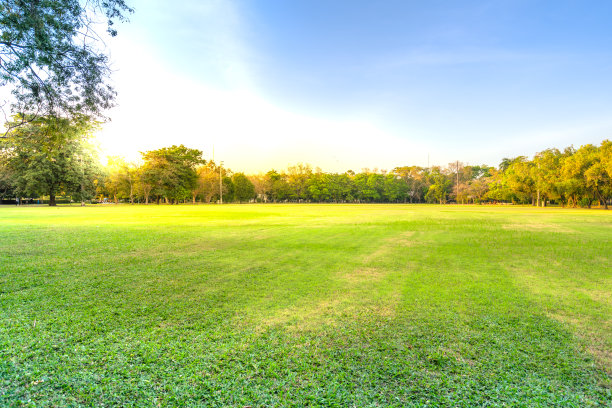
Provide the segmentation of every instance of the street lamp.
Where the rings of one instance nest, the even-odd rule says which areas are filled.
[[[221,173],[222,166],[224,162],[222,161],[220,161],[219,172],[220,179],[219,183],[220,189],[220,204],[223,204],[222,195],[222,171]]]

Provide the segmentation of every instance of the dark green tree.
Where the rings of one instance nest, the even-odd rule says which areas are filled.
[[[0,161],[0,199],[7,198],[16,198],[16,193],[13,180],[14,175],[13,174],[6,164]]]
[[[394,174],[386,174],[384,180],[384,190],[383,194],[386,201],[390,202],[394,202],[405,201],[407,194],[408,187],[401,177],[399,177]]]
[[[313,201],[320,202],[329,200],[331,196],[329,190],[331,178],[330,176],[321,172],[317,172],[310,175],[310,176],[307,182],[307,187],[308,197]]]
[[[274,170],[271,170],[266,173],[265,180],[265,188],[266,194],[270,200],[274,202],[287,200],[292,196],[292,192],[286,176],[281,174]]]
[[[237,201],[242,202],[252,200],[255,196],[255,188],[252,182],[248,179],[244,173],[237,173],[233,175],[232,179],[234,186],[234,197]]]
[[[223,202],[230,202],[234,201],[235,197],[235,186],[232,180],[232,177],[228,176],[229,175],[224,175],[222,178],[223,190]]]
[[[79,200],[90,199],[95,193],[95,181],[99,174],[98,162],[94,151],[87,142],[94,124],[87,117],[79,117],[71,119],[52,117],[39,117],[18,128],[0,143],[0,159],[12,174],[12,182],[16,193],[20,196],[38,197],[44,195],[49,196],[49,205],[56,206],[56,195],[61,193],[70,195]]]

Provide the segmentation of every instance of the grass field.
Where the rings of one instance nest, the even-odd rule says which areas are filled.
[[[156,206],[152,205],[39,208],[0,207],[0,406],[317,406],[336,407],[401,406],[554,406],[571,407],[612,406],[612,211],[469,206],[365,205],[286,205]]]

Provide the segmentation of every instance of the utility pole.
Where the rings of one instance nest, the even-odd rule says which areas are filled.
[[[222,167],[223,163],[221,160],[219,167],[219,181],[220,195],[220,199],[219,203],[221,204],[223,203],[222,196]]]
[[[456,176],[457,180],[456,185],[456,196],[457,204],[459,204],[459,167],[459,163],[460,162],[456,161]]]

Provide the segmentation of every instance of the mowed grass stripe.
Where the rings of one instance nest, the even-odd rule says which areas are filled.
[[[556,406],[608,406],[610,395],[612,217],[605,211],[466,206],[368,205],[293,205],[153,206],[129,206],[37,208],[0,208],[0,405],[67,405],[302,406],[463,406],[486,405]]]

